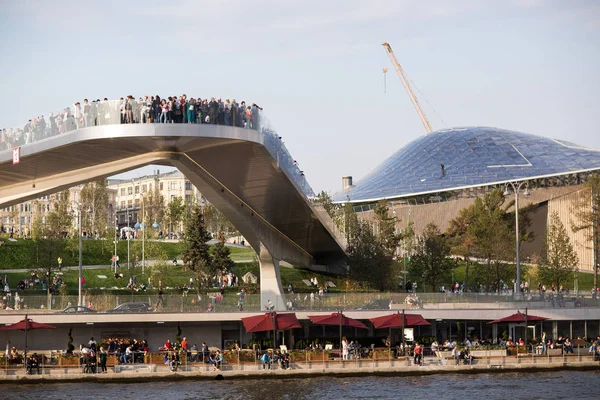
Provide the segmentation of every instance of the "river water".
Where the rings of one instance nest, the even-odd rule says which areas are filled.
[[[423,399],[446,400],[459,399],[463,400],[552,399],[597,399],[600,370],[592,372],[563,371],[538,373],[501,373],[464,375],[431,375],[419,377],[368,377],[284,379],[256,379],[212,381],[201,380],[197,381],[130,383],[99,384],[82,382],[78,383],[34,384],[1,384],[0,398],[5,399],[146,399],[215,399],[248,400],[353,399]]]

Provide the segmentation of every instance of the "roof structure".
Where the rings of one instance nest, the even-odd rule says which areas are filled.
[[[569,142],[518,132],[489,127],[463,127],[436,131],[414,140],[391,156],[348,190],[338,192],[334,197],[334,202],[365,202],[405,197],[468,188],[577,173],[600,169],[600,150],[585,148]]]

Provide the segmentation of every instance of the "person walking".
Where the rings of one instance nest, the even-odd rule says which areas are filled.
[[[156,310],[154,311],[159,311],[159,306],[161,307],[164,312],[164,297],[163,299],[164,293],[161,287],[160,286],[158,292],[157,297]]]
[[[102,345],[100,348],[99,354],[100,364],[100,372],[103,373],[107,373],[107,366],[106,368],[108,352]]]
[[[414,353],[414,364],[417,365],[421,365],[422,363],[422,359],[423,347],[417,342],[415,342]]]

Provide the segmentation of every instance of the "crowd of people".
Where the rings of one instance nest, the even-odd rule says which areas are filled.
[[[55,113],[50,113],[46,118],[42,115],[32,118],[21,128],[0,129],[0,151],[9,149],[38,141],[48,137],[87,127],[114,124],[153,123],[176,123],[224,125],[259,130],[262,108],[255,103],[250,105],[243,101],[239,103],[234,99],[209,98],[192,97],[188,98],[186,94],[163,97],[149,95],[136,99],[130,95],[117,100],[99,99],[90,101],[84,98],[83,104],[78,101],[69,107]]]

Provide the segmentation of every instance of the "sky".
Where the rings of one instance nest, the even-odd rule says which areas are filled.
[[[108,97],[186,94],[193,97],[220,97],[260,104],[316,192],[341,190],[341,176],[351,175],[357,181],[403,146],[426,133],[381,43],[389,42],[407,75],[434,129],[462,126],[490,126],[571,141],[586,147],[599,148],[597,118],[600,108],[600,1],[487,0],[414,0],[253,0],[86,1],[0,0],[0,77],[0,91],[6,100],[0,110],[0,127],[18,126],[32,117],[55,112],[78,101]],[[128,173],[132,177],[151,172],[156,166]],[[383,68],[388,68],[385,89]]]

